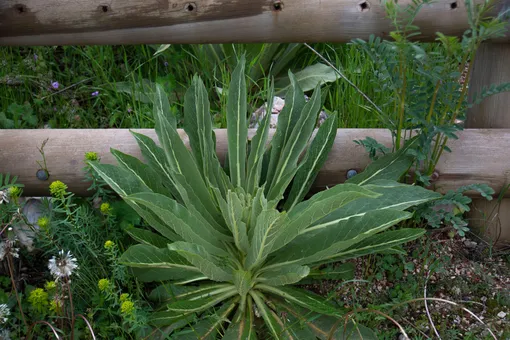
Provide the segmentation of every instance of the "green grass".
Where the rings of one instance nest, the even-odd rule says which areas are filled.
[[[9,106],[13,104],[22,105],[26,103],[33,111],[38,120],[34,127],[69,128],[141,128],[154,126],[151,107],[118,90],[116,84],[121,82],[133,89],[143,78],[163,84],[176,111],[180,112],[184,92],[193,74],[198,73],[203,79],[210,92],[211,112],[215,117],[216,127],[225,127],[225,118],[222,113],[226,98],[216,90],[229,82],[230,64],[213,53],[208,45],[192,46],[174,45],[159,55],[153,56],[158,46],[140,45],[136,46],[110,46],[18,47],[0,47],[0,110],[9,118]],[[374,64],[356,47],[351,45],[320,44],[313,46],[377,103],[383,103],[387,94],[379,92],[374,86]],[[354,89],[340,79],[325,87],[324,108],[330,112],[335,112],[339,118],[339,127],[354,128],[382,127],[376,115],[367,109],[367,103]],[[297,71],[320,61],[311,51],[305,49],[291,61],[291,71]],[[262,104],[264,78],[252,80],[253,90],[249,99],[253,110]],[[246,45],[223,45],[237,54],[251,47]],[[55,81],[59,83],[59,89],[53,89],[51,85]],[[32,127],[17,123],[15,127]],[[91,96],[96,91],[100,92],[98,96]]]

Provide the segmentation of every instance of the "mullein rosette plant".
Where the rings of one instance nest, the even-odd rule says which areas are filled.
[[[401,252],[398,245],[421,237],[425,231],[418,229],[388,229],[413,215],[405,209],[439,198],[440,195],[420,187],[396,182],[411,166],[414,158],[407,153],[410,143],[395,154],[381,157],[360,174],[341,184],[304,199],[333,144],[337,130],[336,116],[330,116],[313,135],[321,104],[321,92],[318,86],[308,102],[290,71],[291,84],[286,95],[286,104],[280,115],[276,131],[268,145],[270,115],[266,115],[251,140],[247,124],[245,61],[241,56],[228,91],[227,118],[228,155],[223,168],[216,154],[216,140],[212,125],[206,88],[199,77],[194,77],[184,101],[184,129],[189,139],[191,151],[185,145],[176,127],[176,118],[170,113],[168,99],[160,88],[156,88],[154,113],[160,148],[150,137],[132,132],[147,163],[117,150],[112,150],[119,166],[89,162],[98,174],[130,205],[142,216],[153,229],[132,228],[127,231],[139,244],[129,247],[119,261],[131,268],[139,280],[163,283],[151,292],[150,298],[158,305],[149,322],[162,337],[174,332],[196,339],[315,338],[327,338],[332,325],[345,315],[342,309],[327,299],[298,287],[309,280],[342,279],[352,276],[353,266],[348,263],[337,265],[334,271],[324,270],[324,265],[380,251]],[[357,335],[369,331],[353,322],[346,322],[347,327]],[[268,107],[272,107],[273,87],[269,84]],[[340,326],[333,338],[343,337],[344,329]]]

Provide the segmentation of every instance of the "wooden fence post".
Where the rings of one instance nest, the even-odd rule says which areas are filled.
[[[482,45],[477,53],[469,88],[470,97],[481,91],[483,87],[510,81],[510,44],[487,43]],[[482,198],[474,199],[470,216],[470,225],[480,230],[492,240],[510,240],[510,198],[504,198],[498,206],[497,197],[497,192],[495,199],[490,202]],[[489,128],[493,129],[510,128],[510,92],[505,92],[490,97],[478,105],[469,110],[465,124],[465,128]],[[494,157],[506,157],[509,165],[505,172],[510,175],[510,150],[508,153],[500,155],[494,154]],[[492,171],[488,165],[487,172]]]

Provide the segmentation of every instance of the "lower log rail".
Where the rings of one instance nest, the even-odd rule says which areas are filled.
[[[109,149],[114,148],[142,159],[138,146],[128,129],[65,129],[38,129],[36,130],[0,130],[0,173],[8,173],[19,177],[19,182],[25,185],[24,195],[39,196],[49,195],[48,187],[52,180],[60,180],[67,184],[70,191],[79,196],[86,196],[92,193],[87,190],[89,183],[84,182],[83,161],[85,152],[94,151],[100,155],[102,162],[115,164],[115,160],[111,155]],[[459,139],[449,141],[449,146],[453,152],[444,154],[436,169],[440,177],[433,183],[435,190],[443,193],[461,186],[476,183],[485,183],[493,187],[496,192],[500,192],[505,185],[510,182],[510,129],[469,129],[458,133]],[[353,169],[361,171],[369,164],[370,160],[363,147],[355,144],[352,140],[371,137],[386,145],[391,147],[391,135],[387,129],[339,129],[332,150],[314,185],[316,190],[344,182],[348,170]],[[37,179],[36,173],[39,168],[37,161],[42,161],[42,157],[38,150],[45,139],[49,139],[44,149],[50,179],[43,181]],[[223,160],[227,150],[226,130],[220,129],[215,131],[217,136],[217,150],[220,160]],[[153,129],[133,129],[156,139],[156,135]],[[187,137],[183,131],[178,131],[187,144]]]

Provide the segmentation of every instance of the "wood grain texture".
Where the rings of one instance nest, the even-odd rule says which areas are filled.
[[[475,58],[472,75],[470,81],[469,93],[470,97],[477,93],[481,93],[483,88],[495,84],[510,82],[510,45],[493,43],[481,45]],[[510,128],[510,114],[507,112],[510,107],[510,93],[506,92],[495,95],[486,99],[480,104],[475,106],[469,110],[465,126],[468,128]]]
[[[79,1],[63,0],[1,0],[0,5],[0,45],[52,45],[170,43],[291,42],[345,42],[355,38],[368,38],[370,34],[387,37],[390,26],[380,1],[372,0],[164,0],[83,0]],[[415,22],[423,34],[418,39],[433,40],[437,31],[449,35],[461,35],[467,28],[467,19],[464,0],[439,0],[423,7]],[[510,0],[499,0],[494,12],[509,6]],[[411,0],[402,0],[398,3],[404,6]],[[503,41],[510,41],[509,34]]]
[[[67,184],[70,190],[80,195],[87,195],[88,184],[84,182],[82,173],[84,153],[88,151],[97,151],[105,163],[116,163],[108,150],[114,148],[141,158],[139,149],[129,130],[119,129],[100,130],[96,129],[62,130],[38,129],[40,130],[0,130],[0,172],[19,176],[19,181],[25,185],[25,195],[48,195],[48,184],[54,180],[61,180]],[[448,144],[454,153],[445,153],[438,166],[439,180],[433,184],[438,191],[443,192],[463,185],[475,183],[486,183],[499,190],[510,181],[510,158],[500,156],[507,154],[510,149],[510,130],[465,130],[459,134],[459,140],[453,140]],[[348,169],[364,170],[370,160],[363,148],[355,144],[352,140],[371,137],[391,147],[391,136],[387,130],[377,129],[340,129],[325,165],[319,174],[314,186],[318,189],[344,182]],[[40,181],[35,176],[38,166],[36,162],[42,159],[37,149],[47,137],[49,140],[44,150],[51,176],[49,181]],[[227,149],[226,129],[216,130],[217,138],[217,150],[220,160],[224,159]],[[137,131],[156,139],[154,130],[142,129]],[[179,129],[182,138],[188,143],[186,134]],[[250,136],[254,135],[254,130],[250,130]]]
[[[484,87],[505,82],[510,82],[510,45],[490,43],[482,45],[477,52],[470,82],[470,96],[481,91]],[[502,243],[510,243],[510,198],[504,198],[498,207],[495,202],[489,202],[479,198],[473,200],[472,208],[468,215],[470,222],[470,226],[475,227],[487,237]],[[465,126],[469,128],[482,128],[505,129],[510,128],[510,115],[508,111],[510,104],[510,92],[504,92],[486,99],[480,104],[469,110]],[[507,158],[510,163],[509,152],[507,149],[500,154],[492,152],[497,157]],[[507,179],[506,185],[510,183]],[[500,189],[495,191],[499,193]]]

